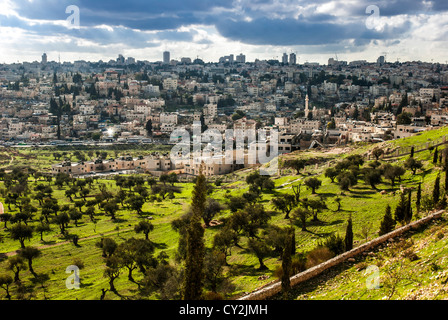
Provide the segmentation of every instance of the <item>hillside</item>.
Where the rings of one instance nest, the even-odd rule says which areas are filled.
[[[444,217],[416,230],[407,233],[396,239],[378,247],[374,250],[367,252],[340,265],[332,268],[320,275],[295,287],[289,294],[289,299],[306,300],[443,300],[448,299],[448,274],[447,270],[448,264],[447,258],[448,254],[448,220]]]
[[[255,200],[265,211],[268,221],[256,226],[256,237],[268,246],[269,250],[262,259],[267,269],[259,269],[260,261],[249,245],[251,236],[240,229],[238,245],[231,244],[227,259],[227,265],[222,266],[222,277],[226,279],[219,291],[224,298],[233,299],[277,279],[280,257],[273,243],[267,242],[277,227],[293,227],[295,234],[296,259],[303,258],[331,235],[344,236],[348,218],[353,218],[354,246],[377,236],[381,220],[388,204],[394,209],[400,197],[400,187],[415,188],[422,181],[422,195],[427,198],[431,195],[435,179],[442,169],[440,163],[433,164],[434,149],[415,153],[415,159],[422,161],[423,167],[414,174],[406,169],[400,181],[396,181],[394,186],[383,176],[373,187],[363,179],[363,170],[375,164],[366,157],[378,145],[359,144],[328,150],[307,150],[285,155],[282,160],[303,159],[309,162],[299,173],[289,168],[281,168],[281,175],[271,177],[275,187],[272,191],[263,190]],[[13,299],[28,297],[35,299],[79,299],[84,300],[99,299],[103,290],[109,288],[108,279],[104,276],[105,264],[101,249],[96,244],[102,238],[108,237],[120,244],[131,238],[145,239],[143,234],[134,232],[134,226],[142,221],[150,221],[154,228],[149,234],[149,239],[155,246],[154,257],[164,251],[171,266],[180,271],[182,264],[175,259],[179,241],[179,233],[172,228],[172,222],[182,217],[188,209],[194,184],[190,182],[177,182],[172,185],[178,189],[172,196],[163,198],[158,194],[150,194],[154,191],[145,180],[151,178],[144,175],[143,190],[118,184],[115,180],[95,180],[89,186],[85,203],[79,189],[73,196],[73,201],[66,195],[73,183],[57,185],[55,179],[48,181],[41,177],[29,176],[27,182],[29,187],[30,204],[36,208],[27,221],[30,226],[37,227],[43,214],[38,195],[39,185],[52,186],[51,196],[62,206],[66,205],[69,211],[80,202],[81,220],[71,220],[67,223],[65,236],[60,231],[60,227],[52,222],[50,231],[43,233],[43,241],[37,232],[24,244],[39,248],[42,254],[32,262],[37,274],[43,274],[47,277],[41,288],[29,270],[21,271],[22,287],[12,284]],[[245,195],[250,189],[245,180],[253,171],[245,169],[225,176],[221,184],[211,182],[214,186],[209,195],[225,207],[214,218],[218,223],[205,229],[205,240],[207,248],[211,250],[215,236],[225,229],[236,214],[229,209],[230,198]],[[272,199],[291,194],[300,186],[300,199],[322,201],[326,205],[317,212],[316,219],[307,217],[306,230],[302,230],[301,222],[292,213],[289,219],[285,219],[285,214],[273,206]],[[114,196],[121,192],[127,194],[128,199],[145,189],[149,193],[138,215],[126,201],[118,204],[117,218],[113,219],[104,211],[101,203],[93,206],[93,217],[87,216],[88,200],[96,200],[103,190],[108,190]],[[354,155],[361,155],[365,161],[359,166],[359,176],[356,184],[351,185],[348,190],[342,190],[338,183],[325,176],[325,170]],[[134,273],[134,282],[128,280],[127,271],[124,267],[114,284],[119,295],[108,292],[104,299],[119,299],[123,296],[133,299],[161,299],[160,293],[145,295],[138,289],[147,275],[136,269]],[[8,221],[0,227],[0,254],[12,257],[20,247],[19,242],[10,238],[10,228],[14,221]],[[22,200],[14,202],[8,195],[7,190],[20,190],[4,178],[0,183],[0,199],[5,205],[5,212],[17,217]],[[67,290],[64,283],[68,276],[65,271],[68,266],[81,264],[81,290]],[[318,179],[322,182],[315,194],[303,184],[310,176]],[[388,163],[403,167],[408,155],[390,159],[380,160],[380,164]],[[423,134],[424,141],[445,135],[446,127]],[[388,143],[412,145],[413,138],[420,146],[423,135],[413,137]],[[52,154],[28,150],[27,154],[37,161],[43,154],[48,162]],[[429,204],[418,213],[413,200],[413,221],[430,209]],[[0,274],[12,274],[7,268],[9,258],[0,262]],[[74,235],[79,236],[79,243],[75,246],[72,240]],[[5,298],[4,291],[0,289],[0,298]],[[247,208],[237,211],[246,213]],[[443,147],[438,147],[440,154]],[[163,184],[157,181],[159,187]]]

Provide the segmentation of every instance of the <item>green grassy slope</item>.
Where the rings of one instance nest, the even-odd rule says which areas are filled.
[[[448,253],[448,220],[444,217],[414,231],[406,233],[394,241],[389,242],[357,258],[330,269],[318,276],[295,287],[289,294],[289,299],[311,300],[435,300],[448,298],[448,275],[447,271],[448,263],[447,259]]]
[[[53,230],[44,236],[44,243],[36,234],[30,241],[26,241],[26,245],[38,246],[51,245],[42,250],[42,256],[34,261],[36,273],[47,273],[50,279],[44,284],[45,292],[32,283],[33,278],[28,270],[21,273],[24,286],[30,288],[34,299],[99,299],[102,289],[108,288],[107,280],[103,277],[104,263],[100,250],[94,245],[101,236],[110,236],[119,243],[130,237],[144,237],[133,232],[133,227],[141,220],[149,216],[153,217],[154,231],[150,233],[150,240],[157,244],[156,254],[163,250],[169,255],[172,263],[177,249],[178,235],[171,227],[170,223],[183,215],[191,201],[192,183],[179,183],[182,192],[173,199],[157,202],[146,202],[143,208],[144,213],[143,218],[125,208],[118,210],[118,221],[114,222],[108,217],[98,211],[97,216],[98,221],[95,226],[85,215],[76,228],[70,221],[68,232],[81,236],[80,247],[76,247],[71,243],[64,244],[65,239],[61,238],[57,227],[53,225]],[[317,190],[317,195],[311,195],[311,191],[302,186],[301,198],[323,198],[329,208],[319,214],[319,222],[308,221],[308,232],[302,231],[294,220],[285,220],[282,213],[272,212],[270,224],[280,226],[295,226],[297,253],[307,252],[313,249],[319,241],[333,233],[344,235],[348,216],[352,215],[355,245],[377,236],[380,222],[387,204],[394,207],[398,200],[399,183],[393,189],[388,181],[382,181],[375,190],[361,181],[348,192],[341,193],[340,187],[323,176],[325,169],[340,159],[352,154],[364,154],[376,146],[364,144],[330,152],[315,150],[295,153],[285,156],[289,158],[299,157],[321,159],[318,165],[309,166],[299,175],[287,169],[281,177],[273,177],[276,187],[274,193],[264,193],[261,200],[266,210],[274,211],[270,200],[275,196],[293,192],[291,187],[297,185],[312,175],[322,180],[322,187]],[[235,287],[227,298],[236,297],[251,291],[276,279],[275,272],[281,263],[275,254],[264,261],[269,270],[258,271],[258,259],[247,249],[247,238],[241,238],[241,248],[233,247],[231,256],[227,259],[229,266],[225,268],[225,272]],[[403,177],[401,184],[408,186],[414,186],[423,181],[423,194],[430,194],[433,183],[440,169],[432,164],[432,151],[423,151],[414,156],[424,162],[424,171],[419,171],[414,175],[408,171]],[[223,183],[222,187],[217,187],[211,196],[224,204],[229,195],[240,195],[249,189],[244,180],[249,171],[245,170],[229,176],[235,178],[235,182]],[[81,259],[85,266],[81,271],[81,281],[82,285],[80,290],[69,290],[65,288],[66,268],[74,263],[75,258]],[[0,253],[12,252],[19,248],[19,243],[10,239],[8,231],[0,223],[0,235],[4,238],[0,245]],[[124,295],[132,296],[136,293],[137,285],[128,281],[125,271],[116,281],[117,290]],[[210,247],[214,236],[222,226],[205,229],[206,245]],[[55,187],[54,197],[60,200],[60,204],[70,203],[64,194],[67,188],[65,185],[60,191]],[[112,180],[101,180],[97,183],[104,183],[114,192],[119,191]],[[228,208],[215,218],[219,220],[231,216]],[[342,210],[337,212],[336,195],[342,198]],[[6,273],[6,261],[0,261],[0,274]],[[407,157],[390,160],[392,163],[402,165]],[[111,299],[120,299],[112,293],[105,297]],[[432,130],[432,134],[442,134],[447,128],[442,128],[440,133]],[[141,279],[141,274],[135,272],[135,280]],[[98,185],[94,184],[93,194],[98,191]],[[4,298],[4,292],[0,289],[0,298]],[[19,211],[12,205],[12,213]],[[416,136],[416,141],[420,143],[421,136]],[[406,143],[412,142],[412,138],[407,138]],[[30,223],[37,224],[37,217]],[[4,182],[0,182],[1,189]]]

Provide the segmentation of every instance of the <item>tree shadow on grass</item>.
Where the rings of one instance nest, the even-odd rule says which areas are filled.
[[[93,286],[94,284],[93,282],[89,282],[87,283],[81,282],[80,285],[81,288],[87,288]]]
[[[276,211],[270,211],[268,212],[270,216],[274,217],[280,215],[284,215],[284,213],[280,211],[274,210]],[[291,217],[291,212],[290,215]]]
[[[350,190],[350,196],[354,198],[368,198],[369,196],[374,194],[379,193],[379,190],[365,190],[361,191],[357,190]]]
[[[337,196],[337,194],[335,193],[325,192],[327,193],[321,192],[317,192],[317,195],[322,197],[325,198],[332,198]]]
[[[329,236],[334,232],[322,232],[318,233],[311,230],[308,228],[313,227],[331,226],[341,224],[345,221],[338,219],[338,220],[334,220],[330,222],[325,221],[321,220],[314,221],[314,220],[307,221],[306,226],[307,230],[302,230],[302,225],[299,221],[295,221],[293,224],[298,227],[301,232],[306,232],[311,234],[320,238],[324,238]]]
[[[352,212],[356,212],[356,210],[352,210],[346,209],[341,205],[341,207],[338,211],[337,209],[333,210],[330,209],[330,212],[337,213]],[[335,206],[337,206],[336,204]]]
[[[153,220],[152,217],[153,215],[157,215],[153,213],[148,211],[149,212],[145,212],[143,211],[139,214],[136,215],[141,219],[146,220],[150,221],[148,220]]]
[[[168,247],[166,243],[159,243],[151,241],[155,248],[160,249],[166,249]]]
[[[312,220],[311,218],[311,220],[307,222],[307,226],[311,227],[312,226],[330,226],[340,224],[344,222],[344,221],[340,219],[329,221],[325,221],[320,219],[316,220]]]
[[[53,240],[49,241],[45,241],[45,240],[40,242],[44,245],[52,245],[56,243],[57,242]]]
[[[128,219],[118,218],[113,219],[115,220],[110,220],[114,223],[117,224],[121,223],[125,223],[127,220]]]
[[[259,276],[265,275],[267,273],[272,273],[271,269],[267,269],[259,270],[259,266],[258,263],[255,265],[249,265],[234,263],[230,263],[229,266],[230,270],[229,271],[229,275],[234,276],[242,275]]]
[[[327,232],[317,233],[308,229],[304,231],[301,232],[307,232],[315,236],[320,238],[324,238],[328,237],[332,234],[334,233],[332,232]]]

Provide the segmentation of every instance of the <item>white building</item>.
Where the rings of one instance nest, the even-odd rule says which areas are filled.
[[[178,122],[178,115],[174,113],[161,113],[160,116],[160,123],[163,124],[177,124]]]
[[[169,90],[173,91],[177,90],[178,84],[178,79],[168,78],[163,80],[163,87],[165,90]]]
[[[216,117],[218,114],[217,108],[217,104],[206,104],[205,106],[204,104],[203,112],[204,116],[212,117]]]

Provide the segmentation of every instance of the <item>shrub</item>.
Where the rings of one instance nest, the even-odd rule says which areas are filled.
[[[218,187],[222,185],[223,181],[223,178],[217,178],[214,183],[216,187],[217,186]]]
[[[290,277],[295,275],[306,270],[307,269],[306,264],[307,258],[303,255],[299,255],[301,256],[296,256],[292,257],[291,264],[291,268]],[[282,265],[279,265],[274,272],[274,276],[278,278],[279,279],[281,279],[283,275],[283,270]]]
[[[431,271],[435,272],[440,270],[441,268],[436,262],[432,262],[430,265],[430,267]]]
[[[75,259],[74,257],[72,264],[78,267],[80,270],[84,268],[85,267],[84,263],[80,258],[76,257]]]
[[[291,267],[292,275],[297,274],[306,270],[306,262],[307,260],[305,256],[303,255],[297,255],[299,256],[295,256],[292,258]]]
[[[411,261],[414,261],[419,259],[418,255],[416,254],[412,248],[409,248],[403,252],[403,257],[407,258]]]
[[[363,262],[360,262],[355,266],[357,271],[360,271],[365,269],[370,265],[365,261],[361,261]]]
[[[318,247],[314,249],[307,254],[306,261],[306,267],[307,269],[317,265],[326,261],[334,257],[334,253],[330,251],[327,247],[319,246]]]
[[[386,234],[394,230],[395,226],[395,222],[391,214],[391,209],[390,205],[387,205],[386,208],[386,212],[380,225],[379,236],[385,235]]]
[[[341,236],[333,234],[328,237],[321,243],[320,242],[319,246],[323,246],[329,249],[334,255],[338,255],[343,253],[345,250],[345,245],[344,240]]]
[[[423,195],[421,202],[421,210],[424,212],[428,212],[434,209],[434,204],[433,199],[431,196],[427,195]]]

